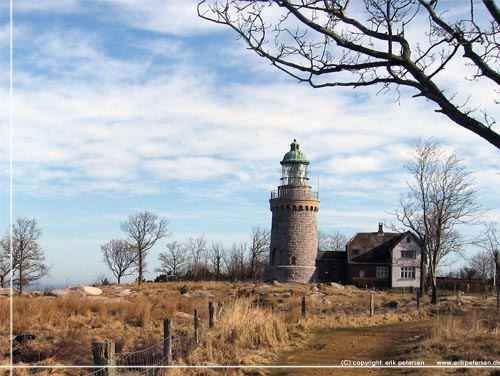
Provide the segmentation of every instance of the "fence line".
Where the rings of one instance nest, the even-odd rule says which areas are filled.
[[[134,376],[138,375],[157,376],[161,375],[165,372],[159,367],[171,365],[172,361],[171,318],[164,319],[164,336],[163,340],[145,349],[137,351],[129,352],[115,353],[115,347],[114,343],[94,343],[92,349],[94,357],[94,365],[105,366],[85,376],[113,376],[119,373]],[[220,319],[223,310],[224,302],[218,302],[216,307],[213,302],[209,302],[209,328],[213,328],[215,319]],[[199,319],[198,308],[194,312],[194,344],[199,345]]]
[[[104,359],[99,364],[94,354],[94,365],[103,367],[85,376],[114,376],[118,374],[122,375],[133,376],[145,375],[148,376],[161,376],[165,374],[168,369],[162,369],[162,366],[168,366],[172,365],[172,350],[177,344],[172,342],[171,333],[171,319],[167,317],[164,321],[163,340],[144,349],[136,351],[117,353],[114,352],[114,343],[94,344],[103,346],[105,350],[101,350]],[[219,301],[215,305],[213,301],[208,303],[208,329],[213,328],[216,321],[220,320],[224,309],[224,302]],[[386,312],[392,311],[395,307],[375,306],[374,292],[370,292],[368,306],[369,317]],[[193,335],[191,345],[197,346],[200,341],[199,328],[200,330],[200,320],[198,309],[195,309],[193,319]],[[301,298],[301,311],[302,317],[306,317],[309,310],[306,300],[306,295]],[[420,301],[418,293],[416,295],[416,309],[420,309]],[[109,350],[111,347],[106,345],[112,345],[112,351]],[[93,353],[97,350],[93,348]]]

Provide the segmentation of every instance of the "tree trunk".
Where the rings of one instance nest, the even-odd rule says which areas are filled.
[[[432,287],[431,304],[436,305],[437,303],[437,287],[435,282],[433,279]]]
[[[499,308],[500,308],[500,267],[500,263],[498,262],[496,262],[496,307]]]
[[[139,256],[138,261],[138,284],[141,285],[143,277],[143,256],[141,251],[139,251],[138,256]]]
[[[22,295],[23,289],[23,267],[21,261],[19,264],[19,295]]]
[[[431,294],[431,304],[436,305],[437,303],[437,282],[436,269],[431,267],[430,270],[430,274]]]
[[[427,270],[427,266],[425,262],[425,254],[421,254],[420,267],[420,286],[418,294],[419,294],[420,298],[422,298],[425,290],[426,292],[427,290],[426,286]]]

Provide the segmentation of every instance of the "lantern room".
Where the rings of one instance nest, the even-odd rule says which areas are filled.
[[[294,138],[293,142],[290,146],[290,151],[285,154],[282,161],[280,163],[282,166],[282,175],[281,179],[282,183],[282,186],[290,185],[295,186],[300,186],[307,185],[307,181],[310,179],[307,176],[307,168],[310,163],[306,156],[304,152],[300,150],[300,146]]]

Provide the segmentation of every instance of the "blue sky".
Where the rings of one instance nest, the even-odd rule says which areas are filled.
[[[377,94],[378,89],[314,89],[294,81],[245,48],[230,30],[197,18],[195,1],[68,0],[14,1],[13,194],[14,217],[35,217],[43,231],[41,242],[52,274],[41,283],[48,285],[90,283],[102,274],[112,276],[101,263],[100,244],[123,236],[118,225],[129,215],[146,209],[168,219],[171,236],[157,245],[148,257],[148,278],[153,278],[159,252],[164,251],[166,242],[204,235],[210,241],[222,241],[228,249],[233,242],[248,241],[253,226],[270,227],[271,217],[268,205],[269,194],[279,183],[279,162],[295,137],[311,161],[311,183],[316,186],[319,178],[321,206],[318,216],[319,230],[327,232],[340,231],[352,237],[356,231],[375,231],[379,221],[389,221],[408,177],[403,166],[409,159],[412,145],[419,137],[432,135],[445,146],[458,151],[467,166],[475,171],[480,201],[490,209],[485,220],[500,221],[497,194],[500,183],[497,149],[434,112],[435,105],[404,94],[398,103],[396,93]],[[2,140],[0,147],[2,232],[8,228],[9,97],[8,72],[9,27],[7,2],[0,3],[0,113]],[[486,84],[470,89],[494,115],[499,112],[492,100],[499,95]],[[467,86],[462,67],[456,66],[447,71],[443,82],[450,88]],[[471,235],[481,228],[465,229]]]

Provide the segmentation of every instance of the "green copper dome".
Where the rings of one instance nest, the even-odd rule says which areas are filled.
[[[285,154],[282,161],[279,163],[282,164],[299,163],[304,164],[308,164],[310,163],[306,156],[304,152],[299,149],[299,145],[295,139],[294,139],[293,143],[290,146],[290,151]]]

